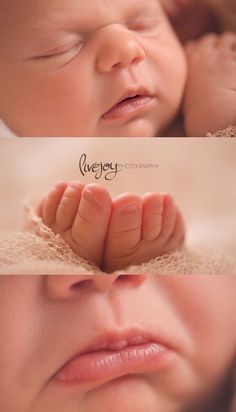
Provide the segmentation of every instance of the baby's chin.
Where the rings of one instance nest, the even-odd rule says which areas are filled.
[[[130,121],[118,128],[114,127],[107,130],[100,131],[96,136],[103,137],[144,137],[142,138],[149,137],[154,137],[161,136],[165,129],[166,128],[161,125],[154,124],[149,120],[141,118]]]
[[[116,379],[95,389],[84,398],[85,399],[83,408],[81,404],[81,412],[90,411],[102,412],[106,411],[123,412],[132,412],[136,411],[143,412],[177,412],[179,407],[173,408],[173,399],[167,400],[164,395],[162,396],[158,395],[148,381],[141,375],[139,376],[131,375],[125,377]]]
[[[83,138],[98,137],[105,137],[109,138],[110,137],[119,138],[152,137],[157,137],[156,129],[150,125],[139,127],[135,127],[132,125],[128,125],[118,130],[99,132],[87,133],[77,132],[69,130],[62,133],[61,129],[55,130],[54,132],[48,131],[43,131],[37,130],[39,131],[24,129],[13,130],[8,128],[8,134],[17,137],[79,137]],[[158,135],[161,136],[160,132]]]
[[[55,127],[48,127],[45,125],[40,126],[39,123],[33,126],[22,123],[9,123],[3,122],[5,130],[7,129],[9,135],[20,137],[96,137],[144,137],[142,138],[149,137],[165,136],[167,128],[166,122],[162,122],[155,119],[155,121],[145,118],[138,118],[126,122],[122,125],[109,125],[109,127],[98,127],[97,129],[91,130],[83,128],[83,130],[76,127],[66,127],[63,125],[55,125]]]

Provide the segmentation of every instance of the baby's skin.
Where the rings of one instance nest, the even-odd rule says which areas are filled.
[[[46,8],[44,0],[30,1],[2,0],[0,20],[1,55],[0,74],[0,117],[17,136],[38,136],[141,137],[177,135],[175,122],[181,111],[183,116],[181,136],[204,136],[209,133],[236,123],[235,58],[235,34],[209,35],[186,47],[187,58],[181,43],[218,29],[213,8],[199,0],[146,0],[112,1],[62,0],[48,0]],[[186,81],[187,65],[189,73]]]
[[[236,33],[227,32],[221,35],[211,33],[205,36],[196,42],[192,41],[187,44],[186,50],[189,68],[189,72],[185,94],[184,103],[184,108],[185,128],[188,136],[204,136],[209,132],[214,132],[236,124]]]
[[[100,137],[146,137],[163,135],[178,114],[183,95],[187,72],[186,59],[183,48],[172,27],[159,1],[153,0],[130,0],[126,2],[118,0],[66,0],[36,0],[1,0],[0,29],[0,50],[1,54],[0,75],[0,117],[17,136],[47,137]]]
[[[78,255],[100,267],[107,272],[122,269],[132,264],[139,264],[166,253],[181,246],[184,240],[185,233],[183,219],[172,198],[168,194],[148,193],[142,196],[129,193],[123,194],[112,200],[108,190],[101,186],[94,184],[86,185],[76,180],[69,183],[63,181],[55,185],[44,197],[39,204],[37,212],[45,224],[62,237]]]
[[[18,276],[0,276],[0,406],[1,412],[228,412],[231,395],[229,391],[233,380],[236,349],[235,309],[236,277],[203,275],[184,276],[122,275],[84,275]]]

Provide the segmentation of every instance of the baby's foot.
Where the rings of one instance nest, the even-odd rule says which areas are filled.
[[[184,224],[181,216],[171,197],[166,194],[159,194],[149,193],[142,197],[132,194],[123,194],[113,201],[113,207],[106,242],[103,264],[104,269],[108,272],[124,268],[132,264],[139,264],[166,253],[176,248],[182,244],[184,240]]]
[[[64,239],[77,254],[100,267],[103,254],[104,244],[111,212],[112,202],[111,198],[107,190],[101,186],[93,184],[85,185],[77,181],[73,181],[69,183],[64,182],[58,183],[42,200],[38,208],[38,213],[45,224],[52,229],[54,233],[61,235]]]
[[[189,43],[186,48],[187,56],[189,64],[189,74],[184,101],[184,106],[185,128],[188,136],[206,136],[207,132],[214,132],[218,130],[227,128],[228,126],[236,124],[236,34],[232,33],[226,33],[222,35],[211,34],[203,37],[200,41]]]

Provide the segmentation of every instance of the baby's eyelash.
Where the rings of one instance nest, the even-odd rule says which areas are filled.
[[[127,22],[127,26],[130,30],[134,30],[141,31],[150,30],[157,26],[157,18],[152,17],[150,18],[144,18],[140,17],[140,18],[131,19],[131,20]]]
[[[38,56],[36,56],[36,59],[47,59],[54,58],[62,56],[75,52],[76,54],[79,52],[80,52],[84,45],[84,42],[82,41],[80,42],[75,44],[67,48],[63,49],[63,47],[60,51],[60,48],[55,49],[47,52]]]

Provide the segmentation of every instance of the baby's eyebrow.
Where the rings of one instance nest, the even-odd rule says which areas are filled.
[[[98,26],[106,23],[106,18],[102,13],[100,17],[99,14],[96,19],[92,18],[90,14],[86,17],[77,10],[73,13],[69,12],[68,14],[59,13],[55,13],[50,16],[32,23],[31,29],[37,32],[48,31],[52,32],[55,30],[62,30],[74,32],[82,31],[86,31],[92,29],[96,22]],[[125,14],[128,16],[138,16],[147,11],[153,13],[158,13],[160,5],[160,0],[149,0],[145,2],[141,1],[134,0],[130,0],[125,7]],[[99,21],[99,17],[101,18],[101,22]]]
[[[69,26],[71,22],[72,23],[75,22],[75,18],[73,18],[73,22],[69,17],[59,17],[53,16],[49,18],[39,21],[33,23],[31,27],[33,30],[37,30],[40,31],[43,29],[50,29],[50,30],[54,28],[63,27],[66,25]]]

